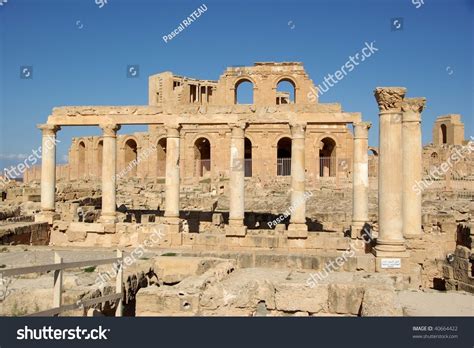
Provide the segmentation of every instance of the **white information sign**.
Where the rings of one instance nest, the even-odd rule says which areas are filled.
[[[385,258],[381,259],[381,268],[386,268],[390,269],[401,268],[401,259],[399,258]]]

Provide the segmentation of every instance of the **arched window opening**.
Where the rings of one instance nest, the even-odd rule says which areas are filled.
[[[163,138],[158,141],[157,148],[157,177],[165,177],[166,175],[166,153],[167,139]]]
[[[85,167],[86,153],[85,144],[82,140],[78,145],[78,178],[82,178],[86,176],[86,165]]]
[[[276,104],[278,105],[291,104],[295,103],[296,97],[296,92],[295,85],[292,80],[287,79],[283,79],[278,82],[276,92]]]
[[[250,80],[246,79],[242,79],[237,82],[235,86],[235,99],[234,103],[237,104],[252,104],[254,103],[253,92],[254,87],[252,82]]]
[[[98,143],[97,148],[97,166],[98,177],[100,177],[102,176],[102,172],[103,154],[103,142],[101,139]]]
[[[207,138],[201,137],[195,141],[194,148],[195,168],[196,176],[204,176],[205,174],[210,172],[211,168],[211,147],[210,142]]]
[[[287,176],[291,175],[291,152],[292,142],[290,138],[287,137],[280,139],[277,145],[277,176]]]
[[[125,168],[128,177],[136,177],[137,175],[137,165],[138,167],[137,158],[137,144],[135,140],[131,139],[130,139],[126,141],[125,146]]]
[[[320,177],[329,177],[336,176],[336,144],[334,140],[330,138],[325,138],[321,140],[319,155],[320,165]]]
[[[440,126],[441,130],[442,144],[447,144],[447,128],[445,124],[443,124]]]
[[[245,164],[244,170],[245,168],[245,177],[252,177],[252,144],[250,140],[251,139],[245,138],[245,148],[244,152]]]

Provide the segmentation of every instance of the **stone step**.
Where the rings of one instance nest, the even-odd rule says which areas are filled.
[[[332,252],[322,251],[310,254],[306,253],[286,253],[270,251],[266,252],[262,251],[249,252],[241,251],[191,251],[175,250],[174,252],[178,256],[205,257],[212,257],[237,260],[236,261],[239,268],[253,268],[257,267],[266,268],[281,268],[315,270],[317,271],[327,269],[336,272],[353,272],[358,271],[375,272],[375,257],[371,254],[353,255],[349,253],[344,257],[343,252]]]

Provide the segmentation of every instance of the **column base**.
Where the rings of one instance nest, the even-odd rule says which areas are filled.
[[[172,216],[174,217],[168,216],[167,218],[165,215],[164,220],[164,221],[166,225],[166,232],[171,234],[174,233],[179,233],[180,231],[180,219],[181,218]]]
[[[407,252],[406,246],[404,240],[394,240],[396,241],[376,239],[376,245],[373,251],[374,255],[378,257],[378,256],[385,257],[389,257],[393,255],[395,257],[398,255],[402,255]]]
[[[46,222],[50,225],[52,225],[55,220],[60,220],[60,215],[54,211],[42,211],[42,212],[36,215],[35,216],[35,222]]]
[[[230,224],[225,226],[225,230],[227,238],[228,237],[246,237],[247,227],[243,225],[237,226],[239,225],[232,225]]]
[[[364,229],[364,226],[368,223],[364,222],[354,221],[351,223],[350,230],[350,237],[353,239],[361,239],[362,237],[362,233]]]
[[[117,215],[114,213],[112,214],[102,214],[99,219],[99,222],[105,225],[109,225],[111,224],[115,225],[118,221],[117,219]]]
[[[287,236],[289,238],[302,238],[304,239],[308,237],[308,227],[306,224],[302,223],[290,223],[289,227],[288,225]]]

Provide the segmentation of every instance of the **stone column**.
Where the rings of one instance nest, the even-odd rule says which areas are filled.
[[[306,223],[305,206],[306,208],[305,181],[305,135],[306,123],[292,123],[290,125],[292,137],[291,171],[291,205],[290,209],[291,215],[290,224],[288,228],[288,238],[307,238],[308,230]]]
[[[166,158],[165,201],[165,219],[169,227],[169,232],[179,232],[180,195],[180,125],[176,124],[167,125],[167,133]]]
[[[231,236],[245,236],[247,228],[244,225],[244,202],[245,180],[245,135],[244,135],[246,124],[244,123],[240,123],[236,124],[230,124],[231,130],[230,157],[230,192],[229,225],[226,231],[226,235]]]
[[[354,160],[353,171],[353,199],[352,212],[351,235],[352,238],[357,238],[361,237],[361,232],[368,221],[368,191],[369,187],[368,170],[368,132],[372,124],[369,122],[359,122],[354,124],[353,162]]]
[[[403,115],[402,122],[402,143],[403,163],[402,167],[403,179],[402,213],[403,219],[403,235],[406,237],[418,237],[422,235],[422,231],[421,227],[422,223],[421,209],[422,205],[422,193],[416,191],[413,187],[422,180],[422,147],[421,124],[421,113],[424,107],[426,98],[407,98],[402,104]]]
[[[34,218],[39,222],[47,222],[52,225],[55,214],[55,196],[56,174],[56,133],[61,127],[54,125],[44,124],[37,127],[42,130],[42,144],[41,151],[42,149],[41,181],[41,214]]]
[[[405,88],[393,87],[380,88],[379,86],[374,92],[379,108],[379,161],[378,184],[378,210],[379,232],[374,253],[377,258],[376,270],[380,271],[385,266],[381,265],[382,258],[392,257],[399,258],[407,256],[405,242],[402,229],[402,154],[401,131],[402,111],[401,106],[406,90]]]
[[[114,124],[104,124],[99,126],[103,129],[102,178],[102,209],[100,221],[105,224],[112,224],[116,223],[116,179],[117,157],[117,132],[120,128],[120,125]]]

